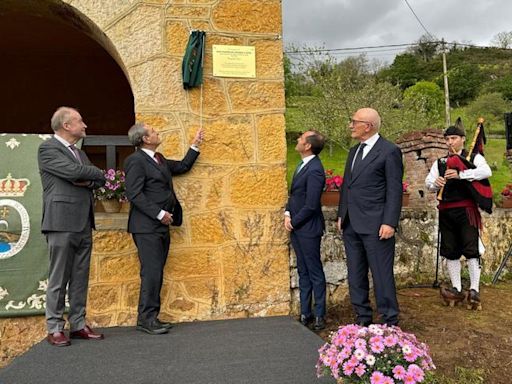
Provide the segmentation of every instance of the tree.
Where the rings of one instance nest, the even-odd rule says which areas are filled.
[[[507,49],[511,47],[512,45],[512,31],[507,32],[503,31],[495,35],[491,41],[491,44],[498,47],[499,48]]]
[[[450,100],[451,104],[459,106],[465,105],[476,97],[482,84],[485,80],[485,76],[477,64],[463,64],[448,70],[448,77]],[[436,82],[439,86],[443,86],[443,80],[442,76],[439,76]]]
[[[417,45],[412,48],[412,52],[416,55],[420,57],[426,62],[432,60],[434,56],[438,53],[438,49],[440,45],[440,43],[434,40],[430,35],[424,35],[419,38]]]
[[[420,81],[405,90],[404,95],[404,104],[406,108],[415,108],[422,111],[427,118],[427,122],[429,126],[436,125],[440,125],[444,109],[444,93],[438,85],[432,82],[424,81]]]
[[[479,117],[483,117],[486,121],[486,129],[490,132],[500,132],[504,131],[504,113],[512,110],[512,104],[510,101],[504,100],[500,93],[487,93],[480,96],[466,106],[465,111],[466,116],[472,121],[476,122]]]

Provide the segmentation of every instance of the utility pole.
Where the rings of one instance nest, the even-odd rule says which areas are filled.
[[[442,49],[443,71],[444,82],[445,104],[445,119],[446,127],[449,127],[451,125],[450,114],[449,90],[448,85],[447,69],[446,56],[446,48],[444,39],[442,39]]]

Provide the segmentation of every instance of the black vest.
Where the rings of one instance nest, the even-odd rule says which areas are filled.
[[[454,202],[473,198],[470,188],[470,182],[466,180],[454,179],[450,179],[446,182],[442,196],[442,201],[447,202]],[[444,157],[438,160],[438,168],[440,177],[444,175],[447,169],[446,163],[447,157]],[[465,158],[467,155],[467,151],[463,149],[461,156]],[[473,163],[476,154],[472,154],[469,161]]]

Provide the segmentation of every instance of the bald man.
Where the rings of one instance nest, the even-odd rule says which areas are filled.
[[[350,151],[346,163],[338,213],[338,229],[342,231],[346,254],[350,297],[359,325],[368,326],[374,321],[369,299],[369,269],[372,274],[377,309],[381,322],[390,325],[397,325],[399,312],[393,270],[395,247],[395,231],[398,225],[401,211],[403,166],[401,152],[399,148],[379,135],[381,119],[377,111],[370,108],[362,108],[357,111],[349,121],[351,137],[359,142]]]

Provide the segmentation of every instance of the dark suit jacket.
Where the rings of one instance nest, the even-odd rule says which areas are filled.
[[[325,182],[325,174],[323,166],[319,158],[316,155],[312,160],[308,162],[298,174],[293,178],[288,202],[285,209],[291,213],[291,223],[296,234],[305,237],[315,237],[322,236],[325,226],[320,200]]]
[[[396,228],[399,222],[402,200],[402,186],[403,168],[401,151],[397,146],[380,136],[374,146],[352,173],[351,164],[359,144],[351,148],[346,163],[338,213],[338,217],[345,221],[348,215],[351,225],[358,234],[374,234],[378,232],[381,225],[386,224]]]
[[[164,210],[173,214],[173,225],[178,226],[182,224],[182,208],[175,195],[172,183],[172,175],[185,173],[189,171],[200,153],[190,149],[182,161],[168,160],[162,157],[164,164],[159,165],[142,150],[138,150],[126,159],[124,165],[126,176],[126,195],[131,204],[128,222],[128,233],[148,233],[168,231],[168,226],[162,224],[157,218],[160,211]]]
[[[43,191],[43,205],[42,232],[56,231],[61,232],[81,232],[89,222],[94,229],[94,203],[92,190],[105,185],[105,179],[102,170],[92,165],[84,152],[79,150],[83,166],[67,147],[53,137],[40,144],[38,151],[38,161]],[[76,181],[88,181],[92,184],[88,187],[83,187],[72,185]]]

